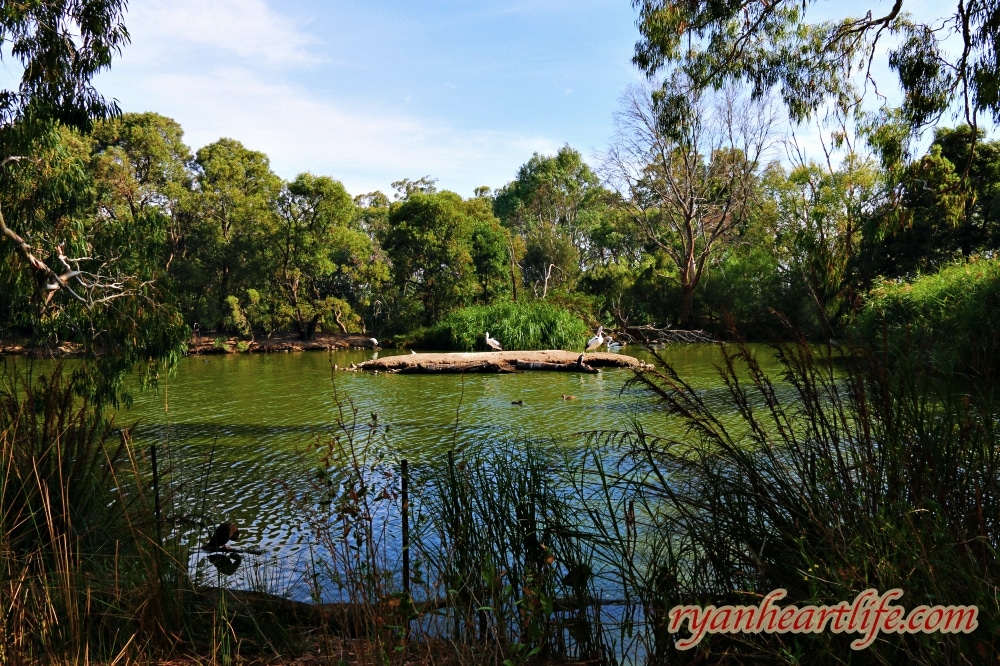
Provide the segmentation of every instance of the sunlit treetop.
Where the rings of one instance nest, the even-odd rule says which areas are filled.
[[[883,96],[889,83],[873,78],[873,62],[884,52],[903,92],[902,104],[893,110],[883,105],[872,127],[901,141],[909,133],[885,129],[891,124],[914,132],[934,123],[949,109],[957,111],[974,127],[978,113],[987,113],[1000,122],[1000,78],[997,67],[1000,48],[1000,5],[993,0],[958,0],[949,7],[942,3],[940,17],[923,23],[908,13],[905,0],[875,4],[864,16],[810,23],[819,5],[815,0],[632,0],[640,12],[638,24],[642,37],[637,44],[633,60],[649,77],[664,69],[681,68],[697,87],[719,87],[730,80],[746,83],[756,97],[775,91],[782,97],[792,119],[799,122],[831,103],[841,110],[859,113],[863,87]]]

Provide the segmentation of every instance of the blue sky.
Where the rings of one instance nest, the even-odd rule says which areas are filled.
[[[530,0],[523,2],[386,2],[294,0],[138,0],[131,2],[126,22],[133,41],[109,72],[98,77],[97,86],[106,95],[118,99],[124,111],[155,111],[176,119],[184,129],[186,142],[194,149],[228,136],[270,156],[273,170],[286,179],[306,170],[340,179],[353,195],[379,189],[391,194],[391,181],[428,175],[438,179],[438,186],[469,197],[476,186],[500,187],[514,178],[517,168],[537,152],[552,154],[567,143],[592,161],[595,151],[605,149],[613,134],[613,112],[625,87],[643,79],[629,62],[636,39],[635,14],[628,0]]]

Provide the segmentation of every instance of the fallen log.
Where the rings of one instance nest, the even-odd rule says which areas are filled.
[[[364,362],[357,366],[358,370],[420,374],[433,373],[507,373],[519,370],[539,370],[596,373],[598,367],[641,368],[642,364],[638,359],[623,354],[597,353],[586,354],[561,350],[535,350],[529,351],[476,352],[468,353],[422,353],[385,356]]]

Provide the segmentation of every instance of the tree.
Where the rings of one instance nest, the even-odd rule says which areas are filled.
[[[902,170],[894,200],[883,206],[865,227],[863,249],[856,262],[863,279],[868,283],[877,275],[893,278],[907,276],[924,271],[934,271],[957,259],[967,259],[974,253],[995,251],[1000,245],[1000,142],[984,140],[983,132],[962,126],[954,129],[938,128],[935,132],[935,140],[925,155],[909,164]]]
[[[482,199],[463,201],[459,195],[448,191],[430,194],[414,191],[401,203],[393,206],[389,214],[389,227],[382,244],[391,262],[393,280],[402,302],[415,302],[419,308],[405,316],[403,324],[418,323],[426,325],[437,321],[450,310],[470,304],[479,298],[484,288],[504,277],[507,256],[505,247],[496,242],[495,228],[491,229],[491,220],[496,224],[487,202]],[[473,243],[477,230],[486,242]]]
[[[861,242],[863,229],[885,202],[883,174],[874,162],[850,152],[839,166],[829,162],[823,165],[802,159],[786,175],[783,169],[774,166],[769,172],[767,180],[768,194],[776,202],[777,225],[774,245],[782,252],[781,260],[788,266],[791,280],[801,284],[815,307],[820,324],[827,335],[836,335],[838,325],[859,306],[859,291],[852,270]]]
[[[190,148],[183,143],[183,131],[176,121],[154,113],[125,114],[125,115],[98,122],[89,136],[93,142],[91,164],[97,190],[97,217],[94,242],[106,255],[121,254],[134,264],[128,267],[146,280],[158,280],[165,277],[176,254],[182,250],[181,217],[191,198],[194,178]]]
[[[694,293],[706,270],[719,258],[716,252],[745,221],[750,211],[758,202],[758,172],[772,143],[771,130],[775,116],[767,105],[752,105],[729,90],[715,97],[713,105],[681,78],[657,92],[633,86],[626,94],[617,117],[617,140],[606,156],[604,168],[622,206],[652,245],[668,254],[676,267],[681,301],[679,323],[687,327],[694,324]]]
[[[884,109],[872,120],[872,137],[890,162],[902,158],[907,140],[926,125],[935,123],[947,109],[958,107],[971,127],[977,127],[977,112],[987,112],[1000,121],[1000,80],[996,75],[1000,59],[1000,6],[993,2],[956,0],[953,13],[925,23],[917,21],[905,12],[905,0],[896,0],[885,13],[811,23],[806,20],[814,0],[790,0],[717,2],[712,0],[632,0],[641,12],[638,24],[642,36],[635,49],[634,63],[650,76],[667,66],[680,65],[699,90],[734,81],[749,82],[754,97],[761,98],[777,87],[793,119],[802,121],[831,100],[839,109],[860,111],[859,72],[865,85],[873,84],[872,61],[888,42],[888,63],[897,74],[904,98],[899,109]],[[947,40],[957,40],[960,48],[946,47]]]
[[[371,256],[371,241],[363,231],[353,226],[357,219],[354,203],[340,182],[324,176],[308,174],[301,174],[286,186],[278,202],[279,224],[275,241],[278,247],[276,277],[286,301],[284,309],[288,311],[301,339],[311,339],[319,323],[327,318],[346,334],[349,325],[358,326],[358,318],[346,299],[351,295],[353,285],[361,276],[364,264]]]
[[[182,285],[188,316],[206,327],[233,328],[228,319],[238,318],[231,299],[247,295],[247,289],[261,289],[271,282],[269,266],[274,261],[267,255],[277,249],[273,241],[277,228],[277,199],[281,191],[281,179],[270,171],[268,156],[248,149],[234,139],[222,139],[197,151],[196,157],[198,190],[185,229],[187,252],[175,270]],[[255,320],[255,326],[266,324]]]
[[[92,76],[109,67],[112,59],[128,41],[128,34],[122,22],[126,4],[123,0],[47,0],[34,2],[0,4],[0,44],[10,44],[10,58],[0,57],[6,64],[15,59],[22,67],[18,89],[0,91],[0,188],[15,176],[19,162],[30,159],[33,153],[59,142],[53,126],[57,124],[87,129],[92,119],[116,115],[119,111],[113,102],[107,102],[91,85]],[[63,292],[71,281],[77,288],[76,298],[91,307],[110,290],[115,299],[122,294],[118,282],[81,269],[81,261],[60,252],[55,265],[39,256],[32,234],[37,228],[22,219],[9,223],[4,211],[0,208],[0,259],[11,250],[17,252],[28,269],[33,271],[47,301],[57,292]]]
[[[590,231],[599,224],[604,211],[604,191],[597,176],[583,160],[580,153],[566,145],[553,156],[543,156],[535,153],[530,160],[519,168],[516,179],[498,191],[494,199],[494,211],[508,229],[521,236],[525,245],[524,259],[521,265],[524,282],[544,296],[552,286],[567,290],[574,286],[590,247]]]

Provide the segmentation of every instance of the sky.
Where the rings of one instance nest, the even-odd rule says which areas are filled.
[[[644,79],[630,62],[638,32],[629,0],[528,0],[515,2],[310,0],[132,0],[125,22],[132,41],[110,70],[94,80],[99,91],[117,100],[124,112],[156,111],[181,123],[187,144],[195,150],[226,136],[269,156],[273,170],[287,180],[304,171],[336,178],[354,195],[379,190],[392,194],[391,182],[405,178],[436,177],[438,189],[450,189],[468,198],[478,185],[498,188],[515,178],[517,169],[536,153],[553,154],[566,143],[592,161],[595,152],[606,148],[613,135],[613,113],[626,86]]]

